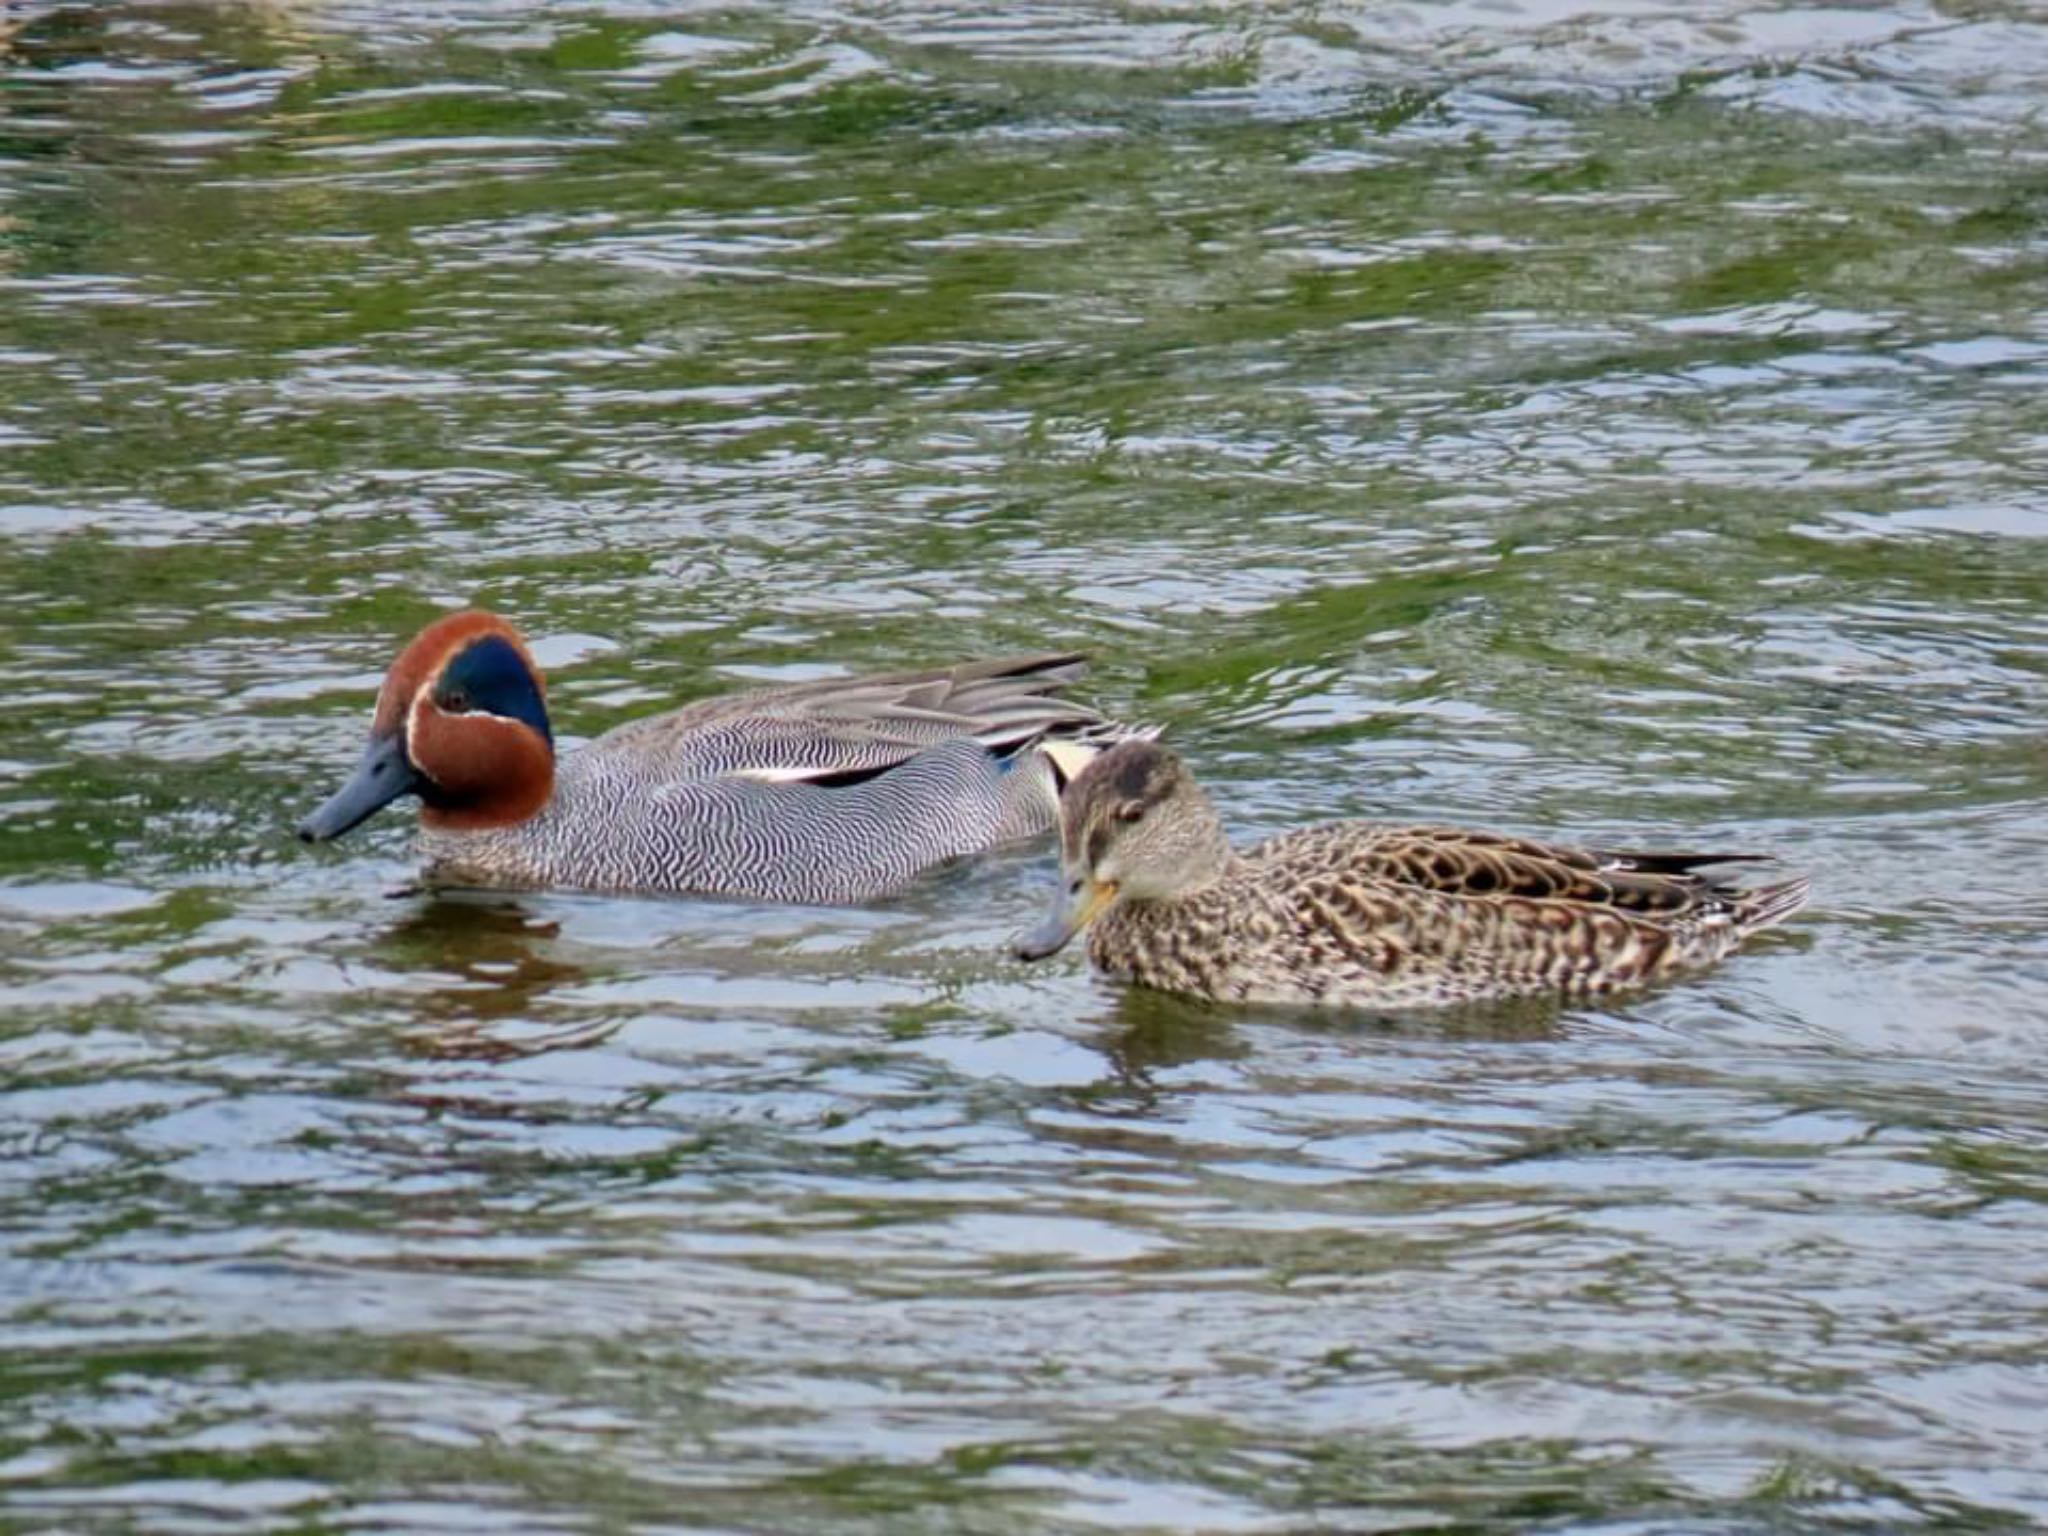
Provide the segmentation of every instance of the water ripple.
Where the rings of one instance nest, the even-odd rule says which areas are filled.
[[[1317,1531],[1434,1526],[1670,1531],[2019,1525],[2048,1511],[2038,1263],[2048,1182],[2040,1061],[2048,582],[2040,501],[2043,26],[2023,7],[1267,6],[743,6],[689,13],[349,0],[311,10],[36,6],[7,20],[0,186],[0,679],[0,1255],[0,1501],[31,1527],[168,1528]],[[1055,644],[1092,649],[1091,698],[1170,731],[1244,836],[1339,814],[1773,850],[1817,880],[1812,913],[1705,978],[1606,1006],[1345,1020],[1194,1006],[1003,956],[1049,894],[1043,848],[990,859],[863,912],[572,897],[390,898],[410,872],[398,818],[315,854],[290,829],[355,752],[392,644],[431,612],[473,600],[514,612],[533,635],[565,739],[716,688]]]

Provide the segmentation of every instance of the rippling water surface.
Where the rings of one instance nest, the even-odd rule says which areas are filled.
[[[0,1507],[19,1530],[1343,1531],[2003,1527],[2048,1516],[2048,23],[2023,3],[1208,5],[122,4],[10,6],[0,31]],[[1247,834],[1341,813],[1771,848],[1817,877],[1811,913],[1708,978],[1609,1007],[1342,1021],[1194,1006],[1003,957],[1050,881],[1044,848],[998,857],[865,912],[563,897],[389,899],[408,871],[401,816],[316,854],[289,829],[353,758],[382,665],[428,615],[473,600],[513,613],[535,637],[572,733],[750,679],[1081,644],[1105,708],[1165,725]]]

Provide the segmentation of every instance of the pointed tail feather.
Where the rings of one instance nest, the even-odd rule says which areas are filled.
[[[1745,934],[1778,924],[1806,905],[1811,891],[1811,881],[1804,876],[1776,884],[1753,888],[1740,893],[1736,903],[1738,925]]]
[[[1738,863],[1774,862],[1773,856],[1765,854],[1716,852],[1650,851],[1597,849],[1588,851],[1605,867],[1646,873],[1685,874],[1707,866]]]

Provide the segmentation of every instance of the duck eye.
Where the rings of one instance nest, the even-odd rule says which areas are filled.
[[[454,714],[465,714],[472,710],[472,702],[467,693],[459,688],[446,694],[439,701],[439,706],[444,712]]]

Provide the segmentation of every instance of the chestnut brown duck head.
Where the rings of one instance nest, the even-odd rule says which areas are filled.
[[[1394,1009],[1538,995],[1586,996],[1656,981],[1719,961],[1751,934],[1791,916],[1808,898],[1806,879],[1744,889],[1696,871],[1708,865],[1753,861],[1753,855],[1603,851],[1478,831],[1353,821],[1310,826],[1236,852],[1209,798],[1174,753],[1150,740],[1126,740],[1095,756],[1066,788],[1061,805],[1062,891],[1045,923],[1015,941],[1020,959],[1043,959],[1086,928],[1091,960],[1103,972],[1159,989],[1208,998]]]
[[[547,805],[555,783],[555,753],[541,674],[518,631],[494,613],[468,611],[447,616],[429,625],[398,655],[379,692],[367,747],[352,777],[298,828],[300,839],[310,843],[338,838],[394,800],[409,794],[421,799],[423,826],[453,832],[517,825]]]
[[[380,688],[367,749],[351,779],[298,828],[308,843],[337,838],[398,797],[417,796],[427,877],[436,883],[732,895],[775,901],[850,902],[891,893],[934,865],[1051,829],[1060,789],[1093,755],[1132,732],[1059,693],[1086,669],[1081,655],[1054,653],[863,677],[831,679],[715,697],[625,724],[558,757],[540,672],[519,632],[502,617],[474,610],[435,620],[401,651]]]

